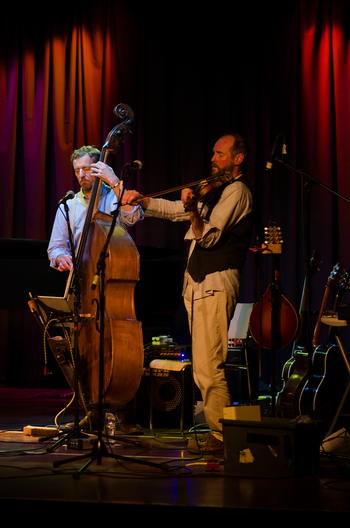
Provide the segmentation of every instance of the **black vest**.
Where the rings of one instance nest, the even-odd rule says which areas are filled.
[[[254,224],[254,214],[253,211],[232,227],[230,231],[220,238],[214,246],[206,248],[196,244],[188,262],[187,269],[193,279],[197,282],[201,282],[207,274],[228,269],[236,269],[241,271],[246,259],[246,255],[252,236]],[[210,207],[204,219],[209,220],[211,214],[213,209],[217,204],[224,190],[227,185],[234,185],[236,181],[240,181],[251,190],[248,180],[243,176],[231,183],[222,185],[214,196],[206,202]]]

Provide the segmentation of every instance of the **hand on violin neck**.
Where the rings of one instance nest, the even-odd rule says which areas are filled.
[[[181,199],[185,209],[189,213],[192,229],[196,238],[201,238],[203,233],[204,227],[204,223],[202,218],[199,213],[198,208],[198,202],[197,198],[191,189],[182,189]]]
[[[182,190],[181,197],[182,202],[184,206],[185,211],[188,212],[194,212],[198,211],[198,202],[197,198],[193,192],[192,189],[186,188]]]

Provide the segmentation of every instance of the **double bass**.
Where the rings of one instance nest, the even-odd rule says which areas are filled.
[[[100,390],[100,381],[99,377],[101,344],[103,349],[103,385],[101,390],[105,403],[125,404],[133,398],[139,386],[143,370],[143,350],[142,325],[136,318],[134,298],[134,290],[140,274],[140,256],[133,240],[121,225],[116,222],[115,216],[102,212],[98,209],[98,202],[102,181],[96,177],[92,190],[87,214],[76,257],[76,268],[79,272],[80,317],[78,328],[78,344],[81,372],[91,401],[98,401]],[[120,104],[113,110],[117,117],[122,120],[108,135],[101,150],[100,161],[106,162],[109,153],[118,151],[124,139],[124,133],[129,130],[133,120],[133,111],[126,105]],[[103,281],[96,281],[96,266],[107,241],[108,245],[106,251]],[[103,286],[104,300],[102,314],[99,295]],[[103,326],[103,342],[101,343],[101,322]]]

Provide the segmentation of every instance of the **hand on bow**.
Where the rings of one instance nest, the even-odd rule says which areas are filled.
[[[141,205],[141,206],[145,211],[149,205],[150,199],[151,198],[145,197],[137,191],[133,190],[126,190],[123,195],[122,200],[122,205]]]

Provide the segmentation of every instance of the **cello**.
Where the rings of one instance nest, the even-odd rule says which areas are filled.
[[[80,315],[78,327],[78,344],[81,373],[86,385],[90,400],[97,403],[101,394],[106,403],[126,404],[134,397],[140,383],[143,370],[143,351],[142,324],[136,318],[134,298],[134,291],[140,275],[140,257],[134,241],[116,220],[116,214],[107,214],[98,210],[98,202],[102,181],[96,177],[92,190],[86,217],[76,257],[76,268],[79,273]],[[124,133],[129,130],[133,120],[133,112],[129,106],[121,104],[114,109],[114,113],[122,120],[108,135],[101,150],[100,161],[106,162],[109,153],[118,151],[124,139]],[[95,268],[102,250],[104,254],[103,280],[96,282]],[[103,360],[103,380],[99,376],[101,364]],[[101,347],[104,351],[101,359]],[[100,296],[103,287],[103,297]],[[104,250],[107,243],[109,248]]]

